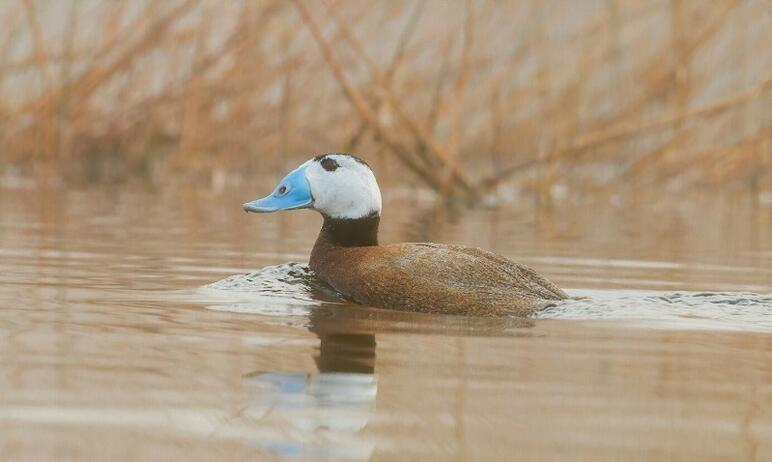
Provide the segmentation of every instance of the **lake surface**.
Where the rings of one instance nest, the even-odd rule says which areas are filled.
[[[434,241],[484,247],[537,268],[578,298],[547,310],[534,319],[486,319],[412,314],[348,305],[315,279],[304,265],[321,221],[312,211],[259,216],[241,213],[240,204],[268,189],[214,193],[190,187],[157,189],[130,186],[75,189],[0,188],[0,460],[419,460],[423,461],[510,460],[771,460],[772,431],[772,207],[741,197],[673,198],[673,203],[607,201],[537,210],[527,201],[504,202],[495,207],[450,212],[429,199],[396,189],[386,189],[382,241]]]

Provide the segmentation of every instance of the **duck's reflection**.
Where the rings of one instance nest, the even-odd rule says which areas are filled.
[[[377,391],[377,380],[374,373],[376,341],[373,333],[367,333],[357,321],[337,319],[324,310],[314,310],[310,315],[309,330],[317,335],[320,341],[319,349],[313,356],[319,372],[257,372],[244,377],[244,387],[252,398],[247,412],[254,417],[280,413],[283,420],[302,432],[284,440],[260,445],[261,449],[284,456],[293,456],[321,460],[368,460],[373,452],[374,445],[356,436],[368,423],[374,410]]]
[[[343,373],[373,375],[374,370],[376,343],[374,334],[356,331],[356,322],[346,322],[328,317],[316,316],[312,314],[309,330],[317,335],[320,340],[319,354],[314,357],[319,373]]]

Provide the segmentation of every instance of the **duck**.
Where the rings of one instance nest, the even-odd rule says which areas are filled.
[[[381,192],[372,169],[363,159],[347,153],[329,153],[319,155],[302,164],[283,178],[269,196],[242,204],[244,212],[267,213],[292,210],[310,209],[320,213],[323,218],[321,229],[310,255],[309,266],[316,276],[346,298],[358,304],[379,308],[437,314],[502,317],[506,316],[527,317],[566,298],[567,294],[555,284],[529,267],[494,253],[477,248],[435,243],[380,243],[378,237],[382,208]]]

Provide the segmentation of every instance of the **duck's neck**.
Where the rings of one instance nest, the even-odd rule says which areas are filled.
[[[376,213],[366,217],[355,219],[344,219],[334,218],[324,215],[324,222],[317,241],[317,245],[322,244],[339,247],[353,247],[374,246],[378,245],[378,231],[380,219],[380,215]]]

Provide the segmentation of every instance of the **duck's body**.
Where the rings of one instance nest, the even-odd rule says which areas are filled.
[[[310,267],[319,277],[341,293],[360,304],[402,310],[431,313],[500,316],[506,315],[525,316],[558,300],[566,298],[566,294],[555,285],[528,267],[482,249],[429,243],[405,243],[378,245],[377,241],[359,245],[349,245],[341,228],[362,225],[357,223],[341,224],[327,217],[311,254]],[[378,216],[368,221],[367,226],[375,226],[376,232],[368,232],[364,235],[377,236]],[[336,232],[342,234],[343,239],[336,238]]]
[[[378,227],[380,220],[380,193],[370,170],[362,161],[347,155],[335,154],[317,157],[289,175],[272,196],[245,205],[245,210],[261,212],[298,208],[316,208],[324,215],[324,223],[310,258],[310,266],[317,276],[345,296],[361,304],[384,308],[432,313],[496,316],[512,315],[524,316],[567,297],[562,290],[530,268],[498,255],[480,249],[429,243],[406,243],[379,245],[378,240]],[[365,201],[357,202],[339,189],[330,193],[318,190],[341,165],[357,172],[359,176],[337,178],[347,187],[365,196]],[[286,204],[278,202],[292,194],[297,196]],[[296,181],[302,175],[309,184]],[[377,193],[367,183],[371,180]],[[367,180],[358,184],[361,175]],[[319,169],[312,163],[320,163]]]

